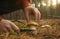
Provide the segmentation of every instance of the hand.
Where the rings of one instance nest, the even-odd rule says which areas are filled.
[[[18,28],[13,22],[12,22],[8,20],[2,20],[0,23],[0,32],[8,32],[13,30],[14,31],[18,33],[20,32],[19,26]]]

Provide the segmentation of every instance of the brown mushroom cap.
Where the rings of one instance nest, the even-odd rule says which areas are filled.
[[[35,22],[32,21],[28,23],[27,26],[38,26],[39,24]]]

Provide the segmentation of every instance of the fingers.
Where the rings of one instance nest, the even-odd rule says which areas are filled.
[[[35,13],[35,20],[37,23],[38,19],[38,15],[39,14]]]
[[[20,33],[20,31],[19,27],[15,25],[15,24],[11,22],[11,24],[10,22],[11,27],[15,32]]]
[[[40,18],[41,18],[41,14],[39,10],[36,8],[36,10],[34,10],[35,17],[35,21],[38,22],[39,22]]]
[[[11,26],[7,24],[5,27],[8,31],[8,32],[12,32],[12,27]]]
[[[39,13],[38,16],[38,23],[40,21],[41,17],[41,13]]]

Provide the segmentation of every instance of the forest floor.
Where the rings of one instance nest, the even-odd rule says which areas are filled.
[[[40,21],[39,26],[35,26],[37,27],[37,34],[33,35],[35,34],[30,33],[30,34],[27,32],[20,32],[19,36],[17,33],[16,35],[10,34],[12,35],[8,34],[4,34],[0,35],[0,39],[60,39],[60,19],[43,19],[41,20]],[[14,22],[17,24],[15,25],[21,26],[24,26],[24,24],[22,25],[22,23],[18,24],[20,23]],[[49,27],[43,27],[41,26],[46,25],[51,26]]]

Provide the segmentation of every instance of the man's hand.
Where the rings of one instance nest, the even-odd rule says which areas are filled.
[[[8,20],[2,19],[2,21],[0,23],[0,32],[5,32],[14,31],[18,33],[20,32],[20,30],[18,26],[17,26],[12,22]]]

